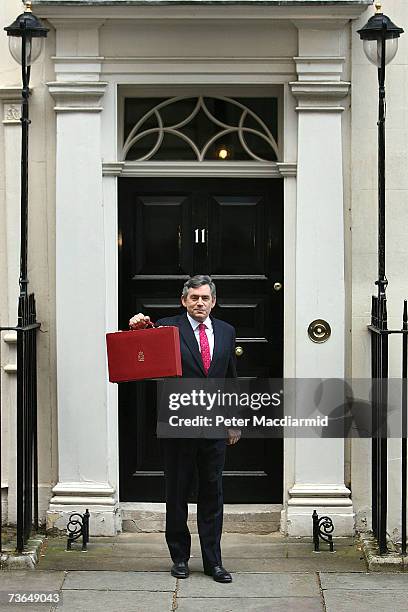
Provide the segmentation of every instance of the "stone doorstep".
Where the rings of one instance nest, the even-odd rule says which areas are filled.
[[[20,554],[15,551],[15,543],[4,546],[0,558],[0,569],[13,570],[21,570],[34,569],[39,560],[40,551],[42,547],[45,537],[46,536],[38,534],[34,537],[29,539],[24,551]]]
[[[223,533],[242,533],[265,534],[279,531],[282,506],[281,504],[224,504],[224,510]],[[122,531],[127,532],[165,532],[165,503],[144,503],[124,502],[120,504],[122,519]],[[196,517],[197,519],[196,504],[189,504],[189,528],[192,533],[197,533]]]
[[[389,551],[386,555],[380,555],[378,549],[377,543],[373,535],[369,533],[359,533],[359,539],[362,546],[362,550],[368,566],[368,570],[374,572],[408,572],[408,556],[403,556],[399,554],[394,543],[388,539],[387,544]]]

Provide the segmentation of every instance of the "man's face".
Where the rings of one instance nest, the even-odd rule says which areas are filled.
[[[202,323],[208,316],[215,305],[216,301],[216,298],[211,296],[211,291],[209,285],[203,285],[197,288],[189,288],[186,298],[182,296],[181,301],[184,307],[186,307],[188,314],[195,320]]]

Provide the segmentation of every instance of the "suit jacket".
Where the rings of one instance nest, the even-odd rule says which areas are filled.
[[[208,377],[215,378],[237,378],[235,351],[235,329],[229,324],[216,318],[210,317],[213,325],[214,341],[214,346],[213,355],[208,373]],[[175,326],[179,328],[180,336],[180,345],[182,364],[183,377],[188,378],[206,378],[197,341],[186,313],[172,317],[163,318],[156,322],[156,326]]]

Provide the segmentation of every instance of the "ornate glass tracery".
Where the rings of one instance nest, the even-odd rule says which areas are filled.
[[[223,96],[200,97],[185,97],[179,96],[165,99],[151,98],[128,98],[125,102],[125,140],[123,148],[123,159],[137,161],[175,161],[194,160],[200,162],[206,160],[235,160],[276,161],[279,157],[277,138],[277,98],[242,98],[234,99]]]

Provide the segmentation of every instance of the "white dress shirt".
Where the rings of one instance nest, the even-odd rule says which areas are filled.
[[[213,358],[214,342],[214,335],[212,323],[210,317],[207,317],[203,322],[206,327],[206,334],[208,339],[210,351],[211,359]],[[199,327],[200,323],[194,319],[187,313],[187,317],[190,323],[192,328],[198,344],[199,350],[201,352],[199,331]]]

